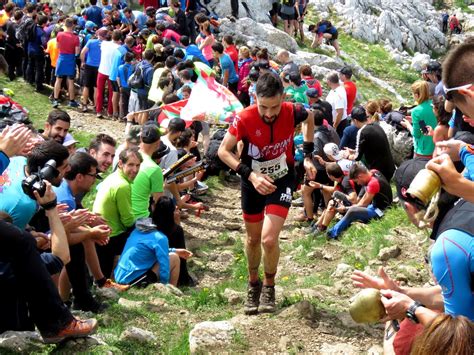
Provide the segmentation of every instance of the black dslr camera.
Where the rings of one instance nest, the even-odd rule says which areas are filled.
[[[56,168],[56,161],[52,159],[47,161],[44,167],[39,171],[34,173],[22,180],[22,186],[23,192],[31,198],[36,199],[33,192],[37,191],[41,198],[44,196],[46,189],[46,185],[44,179],[50,182],[59,175],[59,171]]]

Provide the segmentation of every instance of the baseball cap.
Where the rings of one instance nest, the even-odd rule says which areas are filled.
[[[164,144],[161,140],[160,145],[156,151],[152,154],[152,159],[156,160],[159,159],[160,159],[166,155],[170,152],[170,148],[165,144]]]
[[[161,135],[160,132],[159,127],[157,124],[153,123],[147,123],[142,126],[142,128],[140,136],[143,143],[147,144],[151,144],[156,142],[160,140]]]
[[[339,74],[340,73],[346,76],[351,77],[353,74],[352,68],[348,66],[345,66],[339,70]]]
[[[343,157],[339,148],[336,143],[327,143],[323,148],[323,150],[326,155],[327,156],[335,160],[336,161],[343,159]]]
[[[315,88],[308,88],[310,89],[306,90],[306,95],[311,98],[317,98],[321,96],[321,94],[319,90]]]
[[[140,140],[141,126],[139,125],[132,125],[127,133],[125,139],[130,142],[134,144],[139,144]]]
[[[427,158],[415,158],[406,161],[402,163],[396,171],[394,176],[394,180],[396,185],[397,194],[400,199],[407,200],[406,191],[409,187],[411,183],[420,170],[425,169],[426,163],[430,160]]]
[[[63,142],[63,146],[68,147],[74,144],[78,143],[78,141],[74,139],[72,135],[69,133],[68,133],[65,138]]]
[[[431,62],[427,64],[425,68],[422,70],[422,74],[435,73],[440,73],[442,69],[441,65],[439,62],[435,61],[431,61]]]
[[[94,22],[90,21],[86,21],[85,28],[91,30],[95,28],[96,26],[96,24]]]
[[[178,117],[175,117],[169,121],[168,128],[169,131],[181,132],[185,131],[186,127],[186,122],[182,119]]]

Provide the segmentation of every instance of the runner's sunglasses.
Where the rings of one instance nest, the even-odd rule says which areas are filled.
[[[444,86],[443,87],[446,97],[447,100],[451,101],[453,97],[452,96],[452,92],[460,90],[466,90],[473,86],[474,84],[466,84],[464,85],[451,88],[446,88],[448,87]]]

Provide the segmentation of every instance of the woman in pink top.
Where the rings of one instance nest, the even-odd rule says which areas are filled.
[[[210,27],[210,23],[207,21],[199,25],[200,29],[200,33],[196,39],[196,43],[206,59],[209,62],[211,69],[214,65],[214,59],[213,55],[212,46],[214,44],[215,40],[214,36],[211,31]]]

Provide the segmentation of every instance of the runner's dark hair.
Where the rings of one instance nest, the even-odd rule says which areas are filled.
[[[256,91],[257,97],[264,97],[268,98],[283,94],[283,85],[281,80],[276,74],[269,72],[271,73],[265,73],[259,76],[256,87]]]

